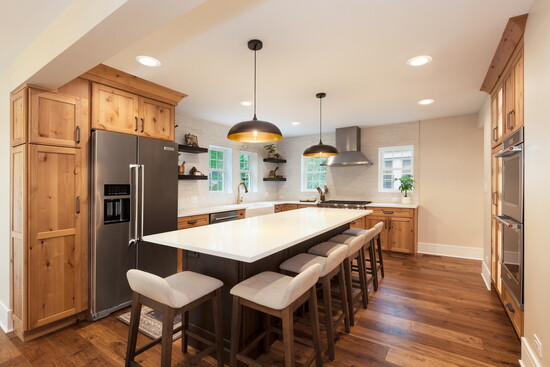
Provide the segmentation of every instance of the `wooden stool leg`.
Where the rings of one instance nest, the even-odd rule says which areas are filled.
[[[382,278],[384,278],[384,270],[383,255],[382,251],[381,240],[380,235],[378,235],[376,240],[378,253],[379,260],[380,264],[381,274]]]
[[[285,361],[285,367],[295,367],[294,355],[295,357],[294,348],[294,341],[293,318],[293,314],[289,306],[286,309],[282,310],[282,326],[284,347]],[[313,314],[315,312],[316,308],[309,311]],[[316,295],[314,298],[313,294],[311,297],[316,299]]]
[[[265,354],[267,354],[270,352],[271,336],[271,321],[272,323],[271,316],[268,314],[264,314],[263,317],[263,325],[264,329],[266,332],[266,334],[263,340],[262,349]]]
[[[135,292],[133,294],[130,323],[126,357],[125,366],[130,367],[132,361],[134,361],[136,348],[139,325],[141,313],[141,306],[139,294]]]
[[[353,302],[353,290],[351,268],[352,267],[351,260],[347,257],[344,261],[344,266],[345,270],[344,273],[346,284],[346,288],[347,292],[346,294],[347,298],[347,302],[349,311],[350,325],[353,326],[355,325],[354,317]]]
[[[339,286],[340,287],[339,292],[341,305],[344,316],[344,321],[345,331],[348,335],[350,332],[350,319],[348,306],[347,301],[347,293],[344,276],[344,265],[342,262],[340,265],[340,269],[338,274]]]
[[[366,270],[364,265],[365,263],[364,252],[360,251],[357,259],[358,263],[358,267],[362,297],[362,306],[365,310],[367,308],[368,300],[368,289],[367,284],[368,286],[366,275]],[[360,267],[359,264],[364,264]]]
[[[187,333],[189,324],[189,311],[187,311],[182,314],[182,351],[184,354],[188,352],[188,349],[189,337]]]
[[[328,354],[330,360],[334,360],[334,342],[335,334],[332,313],[332,307],[331,292],[330,279],[326,276],[321,279],[324,303],[325,313],[325,326],[327,334],[328,348]]]
[[[161,361],[161,367],[171,367],[171,360],[173,337],[174,309],[165,305],[163,312],[162,338]]]
[[[373,286],[375,291],[379,290],[378,289],[378,273],[377,268],[376,253],[374,247],[375,246],[374,241],[371,241],[371,243],[369,247],[369,257],[370,267],[372,271],[373,281]]]
[[[217,363],[218,367],[223,367],[224,365],[223,353],[224,353],[223,328],[222,314],[221,309],[221,289],[217,288],[215,296],[212,300],[213,302],[214,323],[216,348],[216,353]]]
[[[316,353],[316,363],[317,367],[321,367],[323,364],[320,336],[317,301],[316,286],[313,286],[310,291],[309,307],[310,309],[310,320],[312,328],[312,332],[314,348],[314,352]]]
[[[232,318],[231,337],[230,360],[230,367],[237,367],[237,360],[236,356],[238,351],[239,345],[240,332],[242,312],[242,307],[239,302],[239,298],[237,296],[233,296],[232,309]]]

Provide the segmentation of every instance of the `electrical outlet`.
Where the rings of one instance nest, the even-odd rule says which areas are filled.
[[[542,359],[542,344],[539,338],[536,334],[533,334],[534,342],[536,351],[540,359],[541,357]]]

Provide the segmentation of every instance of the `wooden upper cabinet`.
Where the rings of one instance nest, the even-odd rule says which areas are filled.
[[[30,107],[29,112],[29,143],[53,145],[58,146],[79,147],[81,143],[81,134],[88,132],[82,131],[83,125],[85,129],[88,125],[84,120],[86,113],[82,111],[81,98],[31,88],[29,91]]]
[[[524,125],[524,64],[523,47],[514,62],[513,72],[514,78],[514,111],[512,123],[512,131],[515,131]]]
[[[92,83],[92,128],[97,129],[148,137],[167,140],[174,141],[175,129],[175,107],[166,103],[143,97],[115,88],[96,83]]]
[[[140,110],[140,131],[143,135],[148,137],[167,140],[174,141],[175,119],[175,107],[168,104],[145,98],[140,97],[139,112]]]
[[[11,134],[10,138],[12,146],[16,146],[27,142],[27,116],[28,108],[27,110],[28,102],[27,103],[28,95],[27,90],[28,89],[24,88],[11,95]]]
[[[129,134],[138,134],[139,104],[139,98],[137,95],[115,88],[96,83],[92,83],[92,129],[105,130]]]
[[[504,132],[504,128],[503,117],[504,109],[503,105],[504,99],[504,92],[503,88],[499,88],[492,97],[491,102],[491,136],[492,148],[498,145],[501,143]]]
[[[79,286],[80,282],[81,231],[80,200],[82,188],[81,177],[81,151],[76,149],[36,145],[31,145],[29,156],[29,212],[28,279],[28,297],[30,301],[28,307],[28,329],[36,328],[75,314],[80,302]]]

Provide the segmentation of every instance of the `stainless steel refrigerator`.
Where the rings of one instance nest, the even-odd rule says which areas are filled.
[[[126,276],[127,270],[136,268],[165,277],[176,272],[177,256],[175,249],[142,241],[143,236],[177,229],[177,188],[178,184],[177,169],[177,143],[97,130],[92,133],[91,253],[91,299],[91,317],[94,321],[131,304],[131,291]]]

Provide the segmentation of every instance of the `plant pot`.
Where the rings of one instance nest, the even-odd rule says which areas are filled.
[[[268,153],[268,158],[276,158],[276,153]]]
[[[405,197],[404,195],[402,198],[402,204],[410,204],[411,202],[411,197],[409,196]]]

